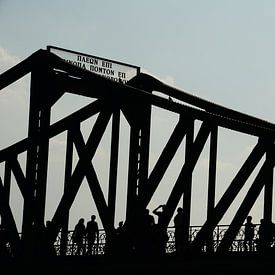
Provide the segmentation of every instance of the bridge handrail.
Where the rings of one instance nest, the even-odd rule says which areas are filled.
[[[221,241],[225,233],[229,226],[227,225],[217,225],[213,233],[212,245],[211,249],[215,252]],[[240,229],[230,248],[230,252],[239,252],[246,251],[244,244],[244,224]],[[92,254],[97,255],[102,255],[105,253],[106,237],[105,231],[100,228],[98,242],[96,242],[92,250]],[[166,246],[166,253],[175,253],[175,233],[174,235],[175,228],[171,226],[167,228],[168,240]],[[75,255],[76,251],[76,246],[73,242],[72,239],[73,230],[68,231],[67,244],[66,255]],[[192,242],[195,238],[201,227],[202,226],[189,226],[189,241]],[[251,252],[257,251],[257,241],[259,237],[259,224],[255,224],[255,232],[253,242],[253,248]],[[55,244],[54,244],[57,255],[61,255],[61,233],[59,233],[56,240]],[[203,252],[207,252],[207,245],[206,243],[202,250]],[[84,247],[84,251],[87,251],[87,244],[85,240]],[[275,245],[275,241],[274,244],[272,242],[272,246]]]

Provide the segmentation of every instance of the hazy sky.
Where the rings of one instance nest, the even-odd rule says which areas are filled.
[[[103,1],[80,0],[76,1],[66,0],[47,1],[39,0],[0,0],[0,73],[27,57],[40,48],[45,49],[47,44],[140,66],[142,71],[157,77],[168,84],[208,100],[269,121],[275,121],[274,99],[275,81],[275,2],[271,0],[227,0],[179,0],[161,1],[146,0],[133,1],[129,0]],[[28,77],[3,91],[0,95],[0,125],[1,129],[0,144],[1,149],[26,136],[28,115]],[[255,142],[255,139],[234,133],[230,137],[225,130],[219,139],[225,144],[219,151],[218,178],[217,192],[224,189],[233,177]],[[168,134],[176,120],[169,115],[155,111],[154,123],[162,126]],[[194,195],[192,224],[202,224],[206,206],[200,205],[200,198]],[[94,210],[92,206],[84,206],[76,203],[73,213],[72,225],[82,214],[86,220]],[[65,152],[59,144],[64,144],[64,135],[51,144],[54,161]],[[47,200],[50,205],[46,218],[50,218],[55,208],[54,197],[63,188],[56,184],[50,190],[54,196]],[[205,156],[199,163],[194,180],[200,181],[208,174],[204,174],[207,169]],[[159,137],[152,145],[152,154],[156,160],[160,148],[165,144],[165,138]],[[66,101],[64,100],[59,109],[54,107],[55,117],[66,111]],[[255,222],[259,222],[262,211],[260,207],[254,210]],[[20,204],[13,207],[20,224]],[[151,205],[151,210],[158,202],[162,203],[166,200],[160,195],[160,199]],[[118,215],[117,220],[123,219],[123,213]],[[100,158],[106,157],[102,149]],[[127,149],[120,154],[127,156]],[[176,162],[173,169],[179,169]],[[199,182],[197,190],[202,190]],[[54,173],[49,179],[56,177]],[[223,221],[229,222],[229,217]],[[165,189],[160,192],[167,193]]]

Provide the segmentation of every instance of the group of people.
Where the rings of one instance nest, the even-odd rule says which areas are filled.
[[[246,221],[244,225],[244,240],[243,244],[245,252],[246,251],[253,251],[264,252],[268,251],[271,247],[274,240],[275,234],[275,226],[272,222],[265,219],[261,219],[258,232],[258,236],[256,236],[255,231],[255,225],[252,221],[252,216],[247,216]]]
[[[175,232],[175,249],[178,254],[182,253],[183,251],[183,246],[184,238],[183,240],[184,215],[183,208],[178,206],[177,211],[177,212],[173,220],[174,224]],[[161,230],[165,236],[163,239],[162,247],[161,248],[163,252],[164,254],[165,252],[166,246],[167,240],[168,242],[167,229],[165,225],[165,217],[166,213],[165,213],[167,210],[166,205],[161,205],[154,209],[153,213],[158,216],[158,220],[157,224],[160,226]],[[162,210],[159,209],[162,208]]]
[[[135,221],[132,226],[126,223],[122,226],[122,222],[120,222],[120,226],[117,228],[118,236],[119,249],[126,249],[127,253],[132,252],[136,255],[151,256],[157,255],[158,256],[164,255],[166,252],[167,243],[169,239],[167,231],[167,222],[166,218],[168,214],[166,205],[160,205],[151,212],[157,217],[157,221],[155,222],[154,216],[150,214],[150,210],[146,209],[140,215],[137,215]],[[183,217],[183,210],[182,206],[177,208],[177,213],[174,218],[175,236],[175,247],[177,253],[181,253],[183,248],[183,233],[182,235],[184,218]],[[132,236],[128,233],[132,233]],[[124,245],[126,242],[126,246]]]
[[[135,255],[162,255],[166,253],[166,247],[168,240],[167,227],[166,223],[167,207],[166,205],[160,205],[151,212],[158,217],[156,223],[154,217],[148,209],[138,211],[132,220],[120,221],[118,227],[116,228],[112,237],[107,239],[105,250],[114,254],[128,254],[135,253]],[[92,254],[98,244],[99,232],[98,225],[96,221],[96,216],[92,214],[90,222],[88,220],[86,227],[84,218],[80,218],[74,229],[72,237],[73,249],[76,255]],[[178,206],[177,213],[174,218],[175,234],[175,246],[177,252],[181,252],[183,247],[182,231],[184,218],[183,217],[183,209]]]
[[[85,227],[85,222],[84,218],[80,218],[74,229],[72,237],[73,245],[73,251],[74,249],[74,245],[76,245],[76,255],[85,255],[83,254],[91,255],[93,252],[93,247],[95,243],[98,243],[99,233],[98,225],[96,220],[96,216],[91,214],[91,218],[87,223]],[[85,251],[86,245],[85,245],[87,241],[87,251]]]
[[[127,222],[120,221],[118,226],[115,231],[113,238],[109,239],[108,247],[109,251],[121,254],[126,253],[126,254],[133,253],[142,255],[155,254],[165,254],[168,240],[166,221],[167,209],[166,205],[160,205],[151,212],[157,216],[157,223],[148,209],[138,213],[132,222],[126,221]],[[257,251],[262,252],[267,250],[271,247],[275,237],[275,226],[271,221],[269,222],[264,219],[261,219],[258,231],[256,231],[256,226],[252,221],[252,216],[248,216],[244,225],[244,234],[243,247],[244,251]],[[72,236],[73,244],[73,250],[75,245],[77,246],[75,254],[80,255],[88,254],[89,255],[94,254],[95,248],[99,240],[99,232],[98,225],[96,221],[96,216],[93,214],[85,227],[85,223],[84,218],[80,218],[76,225]],[[184,243],[184,236],[183,232],[184,228],[184,213],[182,207],[178,207],[177,212],[173,219],[175,231],[174,233],[175,241],[175,249],[178,254],[183,253]]]
[[[105,250],[108,248],[108,252],[120,255],[129,255],[134,252],[137,255],[165,255],[168,240],[167,225],[168,210],[166,205],[160,205],[151,212],[157,217],[157,223],[148,209],[143,210],[136,213],[131,221],[127,220],[125,222],[120,221],[111,238],[106,239]],[[265,252],[272,248],[275,242],[275,224],[265,219],[261,219],[259,227],[256,230],[256,226],[252,221],[252,216],[247,216],[244,226],[244,238],[242,243],[244,251],[251,251]],[[72,236],[72,250],[74,255],[88,255],[97,254],[97,247],[99,243],[99,229],[95,214],[90,219],[85,226],[85,218],[80,218],[75,226]],[[184,247],[184,212],[182,207],[178,207],[177,212],[173,219],[175,231],[174,232],[175,250],[177,254],[182,254]],[[47,256],[51,256],[56,255],[53,243],[54,234],[53,233],[53,226],[51,221],[47,221],[44,231],[43,246],[46,248]],[[4,228],[0,223],[0,256],[7,253],[7,238]]]

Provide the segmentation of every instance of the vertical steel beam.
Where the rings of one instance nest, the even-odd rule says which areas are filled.
[[[151,106],[147,104],[142,107],[142,108],[139,115],[141,115],[140,131],[139,142],[139,153],[138,182],[138,191],[139,203],[145,191],[146,186],[148,182],[149,159],[150,143],[151,121]]]
[[[66,156],[65,165],[64,188],[64,193],[67,188],[68,188],[72,172],[73,152],[73,134],[74,128],[72,128],[67,131]],[[69,216],[69,208],[68,210],[66,209],[63,214],[63,219],[61,229],[61,245],[60,252],[62,256],[66,255],[67,249],[68,234]]]
[[[273,203],[272,199],[273,197],[273,187],[274,159],[274,154],[273,150],[274,145],[273,144],[268,146],[268,143],[267,145],[266,159],[265,161],[268,167],[264,178],[265,183],[264,192],[264,207],[263,216],[265,220],[271,222],[272,220],[272,213]]]
[[[5,162],[4,175],[3,193],[4,198],[5,196],[5,201],[9,204],[10,197],[11,179],[11,168],[10,163],[8,160]],[[6,216],[4,215],[2,216],[1,217],[1,224],[4,228],[6,231],[7,229],[8,222],[6,220]]]
[[[50,90],[51,77],[48,68],[43,68],[43,69],[31,72],[31,84],[29,118],[29,124],[28,137],[31,141],[31,145],[28,149],[27,153],[26,182],[30,191],[30,197],[24,200],[24,206],[22,230],[22,234],[23,244],[26,251],[25,255],[27,258],[35,253],[35,246],[39,245],[40,236],[44,227],[45,204],[46,198],[46,190],[47,176],[49,141],[50,110],[49,100]]]
[[[133,217],[134,219],[134,213],[136,209],[137,197],[137,193],[138,185],[137,187],[138,159],[138,155],[139,133],[139,128],[132,126],[130,132],[129,156],[128,173],[128,180],[127,199],[126,220],[128,220],[131,224]]]
[[[147,184],[149,164],[149,148],[150,144],[151,110],[151,106],[147,103],[138,101],[140,102],[133,105],[127,101],[123,109],[125,113],[130,126],[130,137],[129,152],[128,175],[127,206],[126,204],[126,218],[131,224],[131,220],[136,221],[136,212],[142,210],[145,206],[142,202],[142,200],[145,190]]]
[[[207,219],[213,214],[215,203],[215,199],[216,179],[217,157],[218,136],[218,126],[213,126],[212,131],[211,129],[210,141],[209,162],[209,170],[208,187],[208,191],[207,210]],[[213,236],[211,236],[207,242],[207,249],[208,251],[212,251],[213,247],[212,248],[213,240]]]
[[[183,200],[182,205],[184,213],[183,230],[182,235],[183,233],[183,248],[187,250],[188,250],[189,244],[189,229],[190,225],[191,209],[191,200],[192,184],[193,166],[191,162],[190,164],[190,159],[192,158],[192,154],[194,154],[192,144],[193,146],[194,134],[194,120],[190,120],[186,135],[185,153],[185,157],[186,169],[190,171],[190,173],[186,173],[186,177],[184,178],[185,190],[183,196]]]
[[[216,178],[217,158],[217,153],[218,133],[218,127],[216,126],[212,128],[210,138],[210,143],[209,164],[209,169],[208,188],[208,192],[207,213],[207,217],[209,217],[213,211],[215,203],[215,198]]]
[[[117,181],[118,159],[119,145],[119,141],[120,119],[120,111],[118,110],[114,110],[112,119],[112,123],[111,144],[111,153],[110,160],[109,181],[108,200],[108,204],[110,219],[110,221],[113,227],[115,226],[115,211],[116,201]]]

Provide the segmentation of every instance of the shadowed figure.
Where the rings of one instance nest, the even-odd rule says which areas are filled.
[[[154,218],[150,213],[149,209],[145,209],[144,216],[144,225],[143,223],[144,229],[144,241],[146,249],[145,253],[151,256],[153,253],[154,255],[154,236],[155,222]]]
[[[183,236],[184,218],[183,209],[182,207],[178,207],[177,209],[177,213],[174,218],[175,234],[175,244],[176,252],[177,254],[181,254],[183,251],[183,244],[184,240]]]
[[[257,241],[257,251],[261,252],[262,253],[268,252],[270,250],[274,235],[274,225],[272,222],[265,219],[261,219],[260,221],[259,232],[259,237]]]
[[[153,253],[153,237],[154,231],[153,233],[155,223],[154,218],[150,213],[149,209],[145,209],[141,211],[139,219],[137,234],[136,239],[136,251],[138,255],[147,256],[152,255]]]
[[[253,243],[255,226],[252,222],[252,216],[247,216],[246,222],[245,225],[245,229],[244,234],[245,232],[244,241],[244,247],[245,251],[253,251]]]
[[[99,232],[98,225],[96,221],[96,217],[97,216],[93,215],[91,216],[91,220],[87,222],[86,229],[86,235],[88,247],[87,254],[90,255],[93,253],[93,247],[96,241],[98,244]]]
[[[126,226],[123,221],[120,221],[117,228],[115,230],[114,244],[113,245],[114,251],[114,255],[117,256],[117,255],[122,256],[123,254],[123,256],[127,255],[128,252],[129,254],[128,241],[129,241],[127,237]]]
[[[49,257],[56,256],[56,252],[55,250],[53,236],[54,238],[54,230],[52,222],[49,219],[47,222],[46,220],[45,233],[45,247],[46,251],[45,252],[45,256]]]
[[[159,205],[157,208],[152,211],[157,217],[158,215],[158,220],[156,225],[155,228],[155,238],[156,252],[160,255],[165,255],[166,251],[166,244],[168,240],[167,227],[166,229],[165,222],[165,218],[167,214],[167,206],[165,205]]]
[[[76,245],[77,246],[76,255],[83,255],[85,251],[84,250],[84,241],[86,230],[84,223],[85,222],[84,218],[80,218],[74,229],[74,231],[72,237],[73,245],[72,249],[74,252],[74,245]]]

